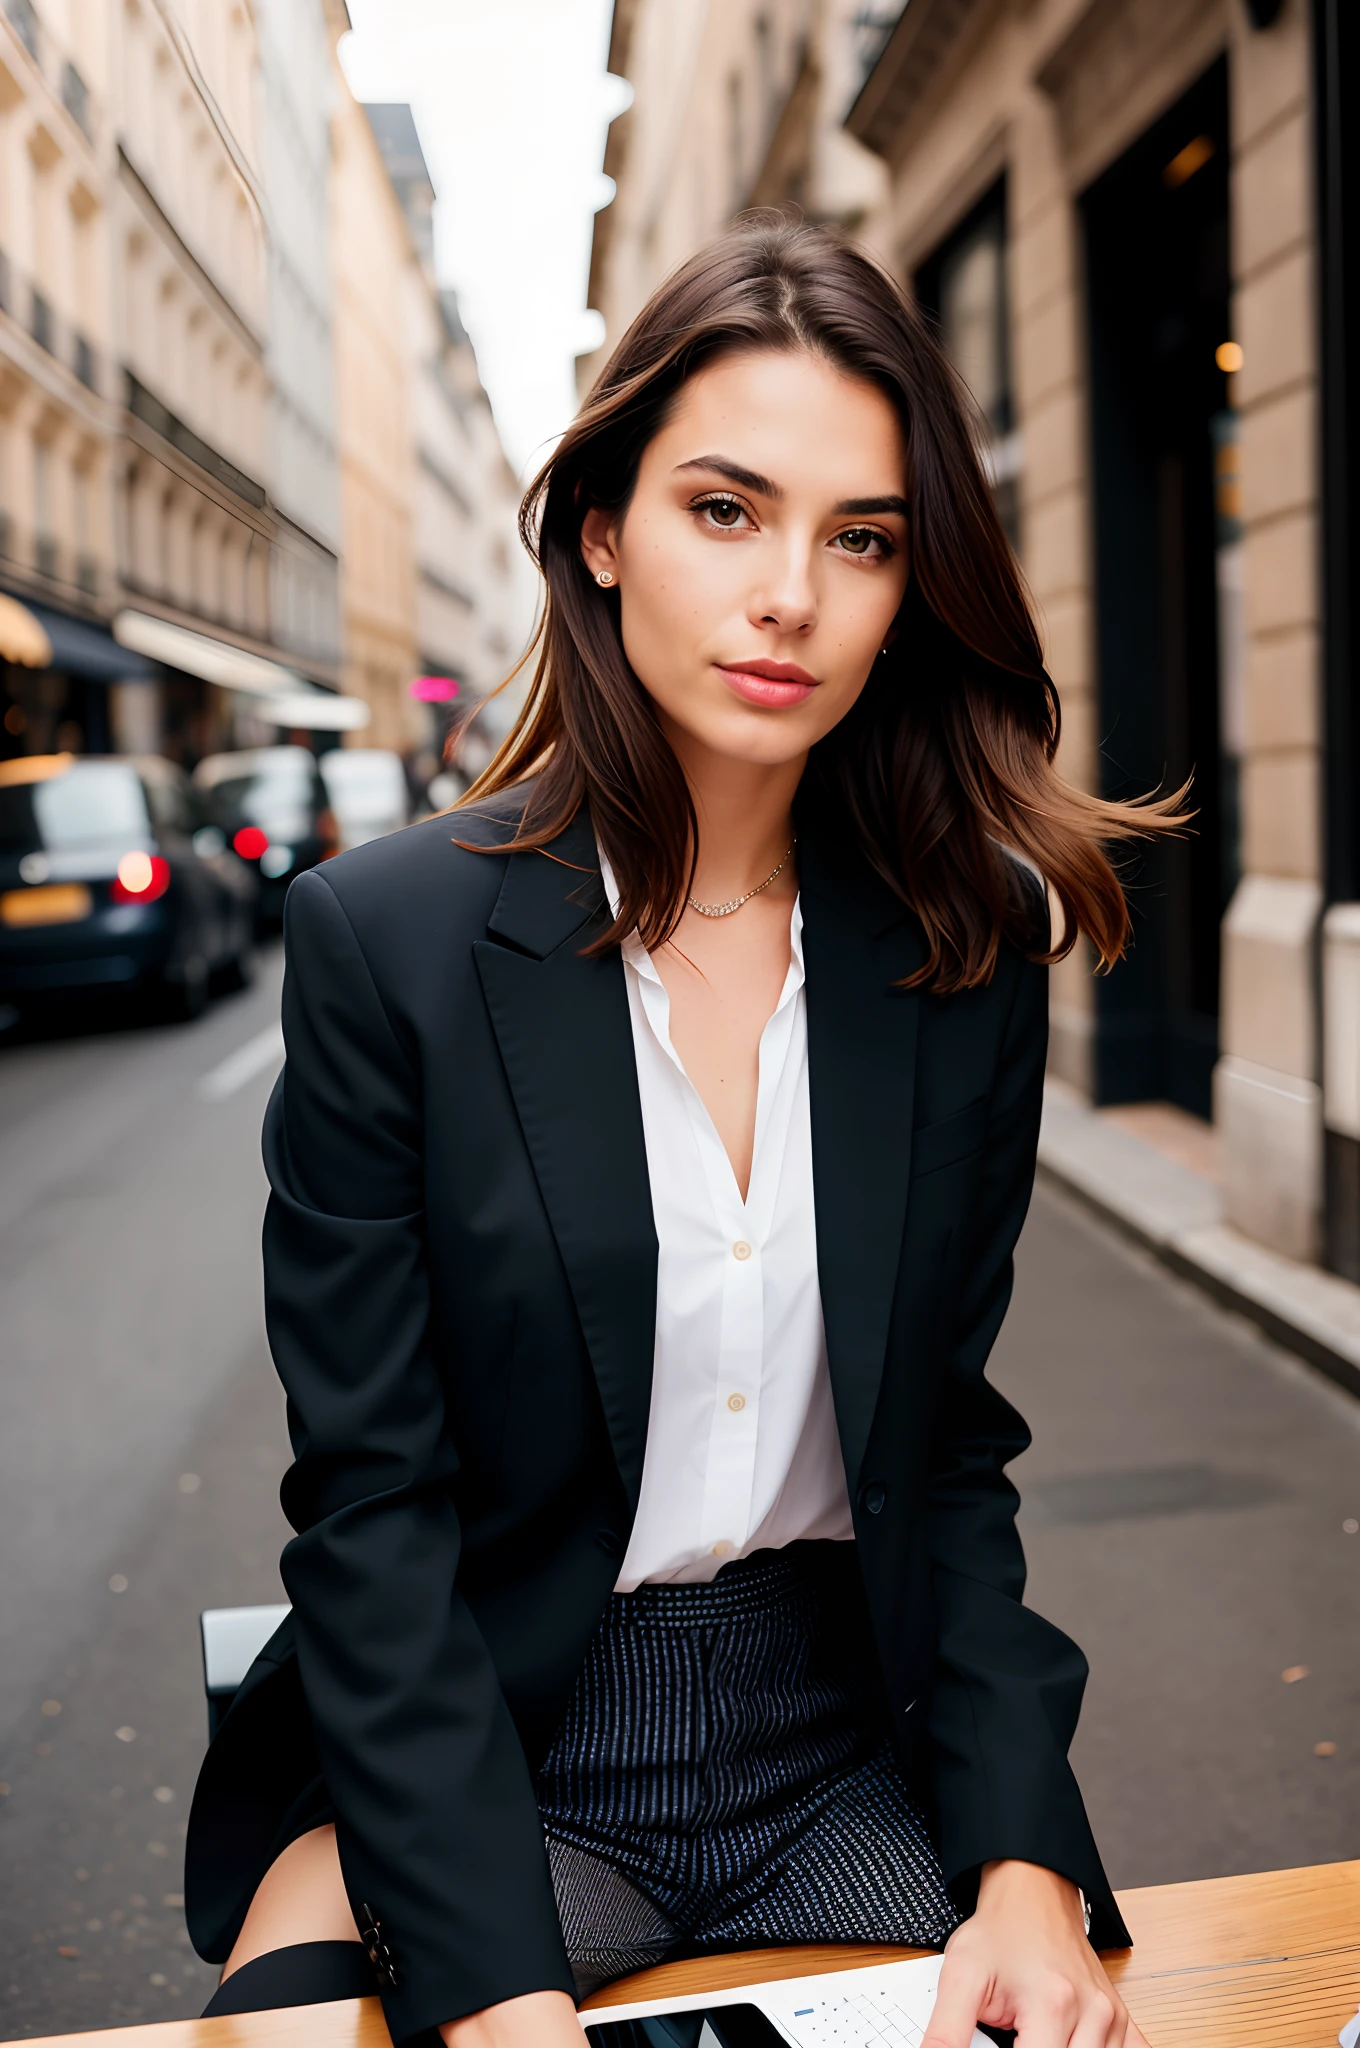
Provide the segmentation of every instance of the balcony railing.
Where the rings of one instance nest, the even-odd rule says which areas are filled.
[[[87,389],[98,394],[103,388],[101,356],[89,339],[59,312],[42,289],[13,266],[5,253],[0,249],[0,314],[8,314],[43,351],[64,365]]]
[[[5,11],[16,33],[35,63],[40,63],[40,33],[38,19],[31,0],[5,0]]]

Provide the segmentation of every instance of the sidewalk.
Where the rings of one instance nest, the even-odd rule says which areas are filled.
[[[1151,1143],[1114,1122],[1119,1112],[1095,1112],[1062,1082],[1048,1081],[1039,1151],[1040,1176],[1073,1194],[1179,1274],[1196,1282],[1227,1306],[1249,1317],[1276,1341],[1308,1361],[1360,1398],[1360,1289],[1318,1268],[1291,1261],[1248,1239],[1223,1221],[1221,1192],[1212,1177],[1187,1163],[1184,1146]]]

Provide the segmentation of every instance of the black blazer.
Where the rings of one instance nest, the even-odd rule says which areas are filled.
[[[549,854],[488,855],[453,842],[507,838],[524,799],[511,793],[483,816],[438,817],[301,875],[287,896],[286,1066],[266,1114],[265,1305],[295,1453],[281,1496],[295,1535],[281,1565],[294,1612],[251,1672],[205,1760],[190,1822],[186,1894],[194,1946],[211,1961],[227,1954],[288,1806],[319,1769],[334,1807],[344,1879],[355,1911],[376,1914],[396,1970],[383,2002],[394,2039],[535,1988],[570,1988],[533,1785],[623,1557],[640,1486],[653,1360],[657,1253],[623,965],[581,954],[606,912],[589,818],[582,812]],[[829,1362],[866,1598],[902,1759],[933,1815],[946,1877],[966,1905],[984,1860],[1015,1856],[1057,1869],[1086,1889],[1097,1944],[1126,1941],[1067,1759],[1087,1669],[1078,1648],[1021,1602],[1025,1572],[1004,1465],[1029,1442],[1023,1422],[983,1376],[1011,1291],[1011,1257],[1032,1189],[1046,1043],[1046,974],[1007,947],[990,986],[941,1000],[895,986],[923,957],[919,927],[867,868],[803,826],[800,837],[818,1262]]]

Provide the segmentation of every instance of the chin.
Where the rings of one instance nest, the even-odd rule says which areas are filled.
[[[822,734],[820,721],[815,725],[790,713],[765,713],[721,717],[680,728],[688,740],[716,756],[754,766],[779,767],[804,755]]]

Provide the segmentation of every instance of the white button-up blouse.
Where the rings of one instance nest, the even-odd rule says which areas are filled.
[[[689,1582],[710,1580],[728,1559],[810,1538],[850,1539],[852,1520],[829,1380],[816,1258],[801,908],[796,901],[791,914],[791,962],[779,1001],[761,1036],[753,1166],[745,1202],[711,1118],[670,1040],[668,994],[650,957],[635,937],[622,947],[659,1255],[656,1333],[649,1422],[639,1505],[616,1589],[629,1592],[645,1581]],[[612,873],[601,863],[611,906],[618,901]]]

